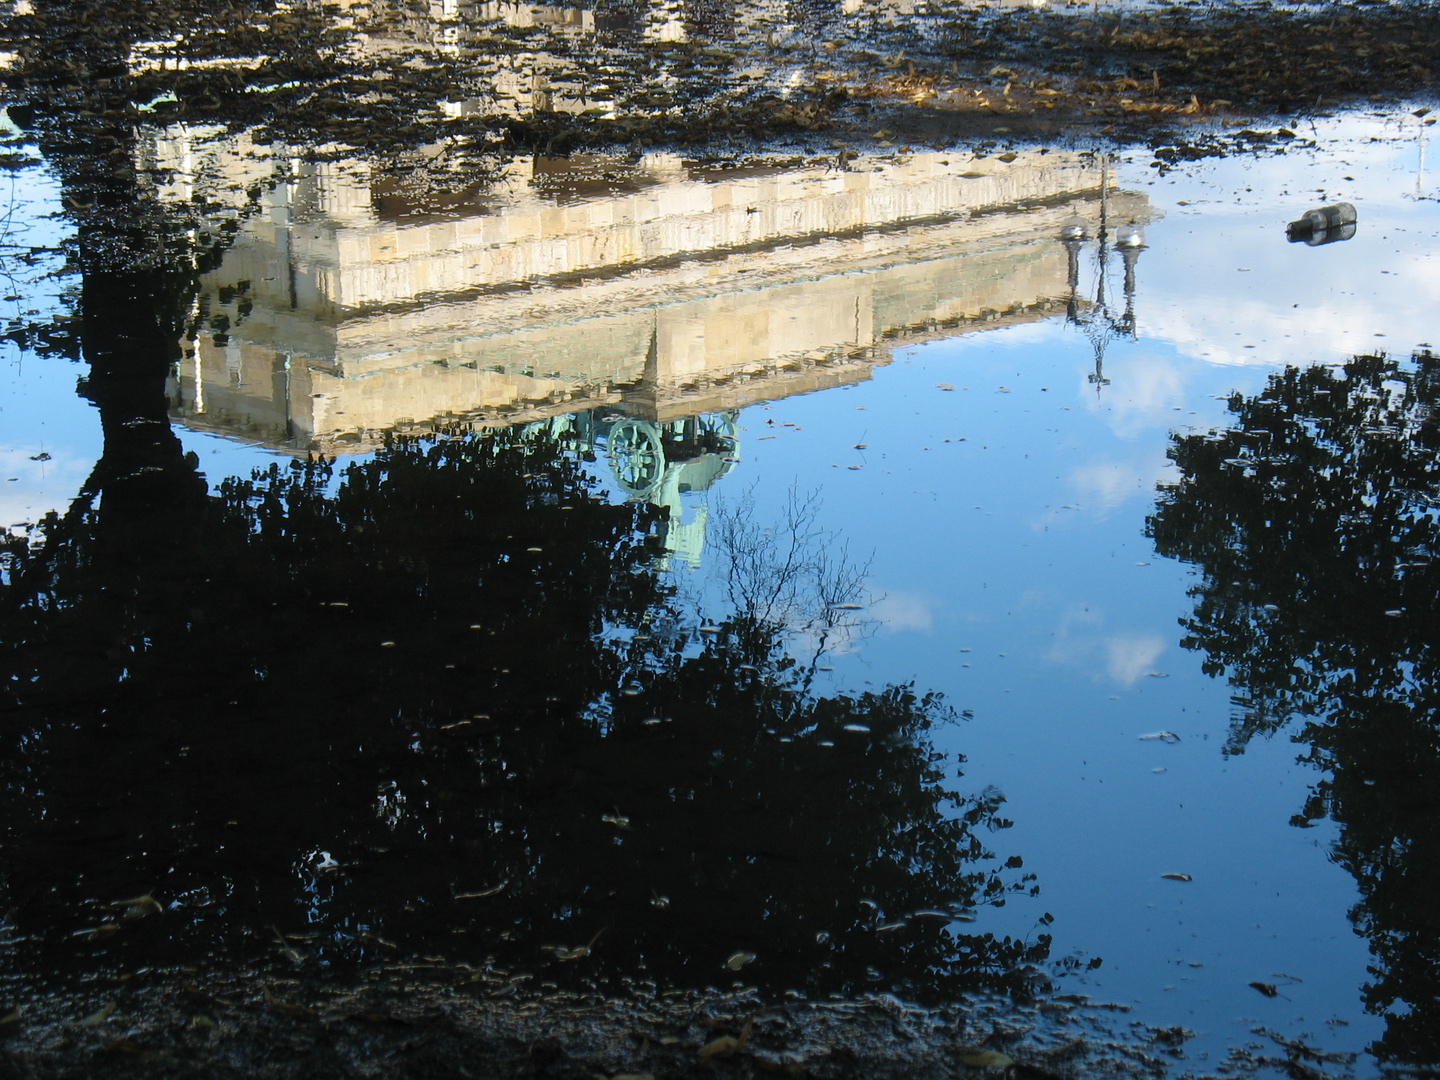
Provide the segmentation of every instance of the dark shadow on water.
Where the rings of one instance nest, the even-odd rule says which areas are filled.
[[[1303,829],[1329,816],[1341,829],[1331,857],[1354,876],[1362,897],[1349,915],[1374,952],[1373,979],[1363,990],[1366,1007],[1386,1020],[1386,1033],[1370,1049],[1384,1064],[1430,1066],[1440,1061],[1440,1011],[1433,987],[1440,960],[1440,729],[1440,667],[1436,667],[1440,603],[1440,358],[1425,350],[1406,360],[1383,356],[1358,357],[1342,367],[1286,368],[1255,397],[1230,399],[1234,422],[1228,431],[1176,437],[1171,454],[1183,477],[1163,493],[1147,528],[1161,553],[1193,563],[1203,572],[1183,644],[1204,653],[1209,674],[1227,674],[1237,696],[1227,752],[1241,754],[1252,739],[1287,729],[1321,775],[1292,824]]]
[[[958,932],[969,913],[1029,884],[986,851],[988,833],[1005,826],[997,793],[964,796],[952,789],[955,762],[934,751],[928,732],[953,718],[942,701],[902,686],[858,694],[814,692],[780,625],[742,609],[701,631],[658,569],[657,513],[642,503],[609,504],[577,455],[541,435],[513,430],[393,444],[349,467],[293,462],[204,490],[192,467],[139,466],[141,477],[168,477],[139,508],[107,487],[8,547],[1,606],[3,900],[16,936],[3,963],[23,979],[195,962],[206,955],[289,956],[312,968],[428,954],[563,984],[648,978],[673,986],[748,984],[816,993],[891,989],[938,998],[981,986],[1028,990],[1020,965],[1046,958],[1048,937],[1026,942]]]

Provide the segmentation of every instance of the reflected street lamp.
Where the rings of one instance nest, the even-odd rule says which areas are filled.
[[[1082,218],[1072,217],[1061,226],[1058,238],[1067,251],[1068,273],[1067,323],[1079,326],[1091,341],[1095,356],[1095,371],[1086,377],[1098,390],[1111,381],[1103,375],[1104,354],[1110,340],[1117,336],[1136,338],[1136,324],[1134,308],[1135,268],[1140,252],[1146,247],[1143,230],[1137,222],[1130,221],[1111,230],[1108,188],[1108,155],[1101,158],[1101,216],[1096,241],[1098,270],[1094,301],[1082,304],[1080,296],[1080,251],[1090,243],[1089,226]],[[1124,311],[1118,314],[1111,311],[1106,295],[1106,286],[1112,252],[1118,252],[1123,266]]]

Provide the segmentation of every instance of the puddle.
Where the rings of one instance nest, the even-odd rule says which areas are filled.
[[[389,964],[469,965],[493,995],[634,984],[805,998],[889,994],[938,1006],[975,992],[1116,1002],[1176,1072],[1255,1071],[1284,1059],[1331,1071],[1432,1066],[1431,915],[1425,777],[1433,770],[1434,363],[1437,190],[1426,169],[1423,118],[1403,109],[1322,119],[1273,152],[1190,162],[1062,147],[757,156],[730,167],[673,153],[517,157],[462,201],[436,206],[343,157],[316,165],[195,125],[145,128],[138,144],[161,203],[195,205],[217,244],[185,293],[102,263],[57,279],[65,189],[38,165],[12,173],[6,314],[12,321],[0,400],[0,523],[10,527],[3,582],[5,875],[0,878],[0,990],[19,1001],[96,975],[263,961],[310,976]],[[1354,236],[1322,246],[1286,242],[1287,223],[1342,200],[1358,208]]]

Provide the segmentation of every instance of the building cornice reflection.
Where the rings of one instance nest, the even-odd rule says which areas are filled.
[[[189,343],[171,388],[174,418],[189,426],[296,453],[361,451],[378,444],[387,432],[522,423],[604,406],[657,421],[739,408],[754,402],[859,381],[889,358],[891,344],[1049,316],[1063,308],[1067,262],[1051,240],[1064,218],[1088,207],[1097,193],[1099,171],[1085,157],[1034,153],[1012,162],[929,153],[865,162],[855,172],[814,166],[726,171],[694,168],[674,157],[651,157],[632,170],[616,159],[526,160],[485,194],[487,211],[391,222],[374,213],[371,187],[340,169],[296,165],[269,194],[266,212],[248,221],[200,300],[197,322],[208,327]],[[1143,197],[1114,192],[1128,219],[1150,216]]]

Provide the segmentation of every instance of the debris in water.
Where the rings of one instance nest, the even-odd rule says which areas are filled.
[[[1287,239],[1292,243],[1304,241],[1308,246],[1317,246],[1341,240],[1347,240],[1355,235],[1357,218],[1356,208],[1346,201],[1307,211],[1301,218],[1287,225]]]
[[[457,900],[486,898],[494,896],[500,893],[507,885],[509,881],[503,881],[498,885],[478,892],[462,893],[458,893],[454,895],[453,899]]]
[[[866,725],[855,723],[844,725],[843,731],[855,733],[870,733],[870,728]]]
[[[1278,988],[1273,984],[1258,982],[1250,982],[1248,985],[1260,992],[1264,996],[1273,998],[1278,996]]]
[[[733,971],[738,971],[756,959],[756,954],[751,952],[743,951],[737,951],[729,956],[725,963],[725,967]]]
[[[109,906],[113,908],[126,908],[122,918],[127,920],[141,918],[149,915],[163,912],[163,907],[150,893],[145,895],[124,900],[112,902]]]
[[[550,952],[559,961],[570,961],[579,959],[588,955],[606,928],[602,927],[590,940],[586,945],[573,948],[568,948],[560,946],[542,946],[542,951]]]
[[[1140,741],[1161,741],[1171,745],[1180,742],[1180,737],[1176,733],[1166,730],[1144,734],[1138,737]]]
[[[1193,879],[1191,875],[1183,873],[1164,873],[1160,876],[1164,879],[1189,882]]]
[[[956,388],[952,384],[944,383],[935,384],[936,388],[945,391],[952,391]]]
[[[91,1027],[98,1026],[111,1016],[117,1009],[117,1002],[110,1001],[98,1010],[80,1021],[80,1026]]]
[[[72,932],[71,937],[86,940],[92,940],[109,935],[119,930],[119,925],[115,923],[106,923],[93,927]]]
[[[295,964],[300,964],[304,962],[304,955],[290,945],[285,936],[272,924],[271,929],[280,947],[282,953]]]
[[[746,1045],[753,1026],[753,1016],[746,1021],[739,1036],[721,1036],[707,1043],[697,1051],[698,1056],[705,1058],[733,1056]]]

